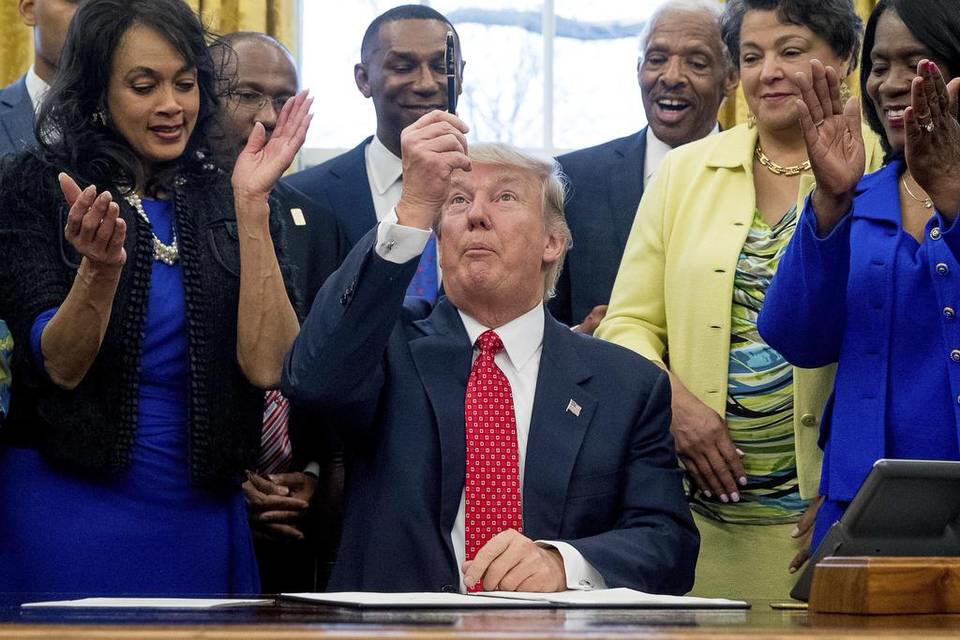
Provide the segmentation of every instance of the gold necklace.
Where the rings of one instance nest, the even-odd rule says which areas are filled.
[[[758,140],[755,150],[755,155],[759,162],[771,172],[776,175],[781,176],[796,176],[805,171],[810,170],[811,166],[809,159],[800,164],[791,166],[782,166],[774,162],[768,157],[764,153]]]
[[[906,181],[906,177],[905,173],[901,180],[904,188],[909,196],[916,201],[921,203],[925,208],[930,209],[933,207],[933,202],[929,197],[921,198],[917,197],[910,189]]]

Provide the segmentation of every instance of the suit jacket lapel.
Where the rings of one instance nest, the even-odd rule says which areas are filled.
[[[34,126],[34,115],[33,106],[26,88],[25,79],[21,78],[18,82],[11,86],[0,94],[0,122],[12,148],[19,148],[20,142],[28,142],[34,138],[33,130]]]
[[[616,158],[611,168],[610,185],[610,207],[617,239],[621,250],[625,247],[637,208],[643,192],[646,133],[646,127],[625,141],[623,145],[615,150]]]
[[[442,297],[430,316],[415,324],[426,335],[411,340],[409,344],[416,367],[433,409],[441,447],[441,522],[446,532],[453,527],[465,481],[465,431],[464,404],[467,382],[471,368],[472,348],[456,308]]]
[[[330,167],[330,173],[338,179],[332,182],[328,191],[331,206],[337,211],[350,212],[341,218],[345,225],[345,230],[351,245],[355,244],[363,235],[377,224],[376,212],[370,190],[365,158],[365,147],[372,139],[372,135],[359,145],[339,158],[337,162]]]
[[[540,538],[555,539],[559,537],[570,478],[585,434],[592,420],[597,404],[597,399],[579,386],[592,375],[590,369],[580,358],[573,346],[573,341],[580,338],[547,314],[545,319],[544,339],[526,453],[523,490],[524,527],[528,534]]]

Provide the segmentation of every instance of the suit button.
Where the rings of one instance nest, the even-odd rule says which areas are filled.
[[[441,592],[448,593],[458,593],[458,591],[453,585],[447,584],[445,584],[441,586]]]
[[[808,413],[806,413],[801,416],[800,421],[803,426],[810,427],[816,426],[817,422],[815,415]]]
[[[947,264],[941,262],[936,264],[935,269],[939,275],[944,276],[949,273],[949,268]]]
[[[949,307],[945,307],[943,310],[943,314],[946,319],[951,320],[955,318],[955,312],[953,308]]]
[[[940,239],[941,235],[941,232],[939,227],[933,227],[930,232],[929,236],[932,240],[936,240]]]
[[[956,349],[955,349],[951,351],[950,356],[951,360],[955,362],[960,362],[960,350]]]

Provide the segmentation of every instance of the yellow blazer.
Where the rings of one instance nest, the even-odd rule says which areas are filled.
[[[753,177],[753,155],[757,138],[757,129],[742,125],[670,151],[640,202],[611,296],[608,313],[596,332],[597,337],[625,346],[655,362],[669,366],[695,396],[723,417],[727,394],[733,288],[737,262],[753,219],[756,205]],[[794,430],[800,495],[806,499],[818,495],[822,451],[817,447],[820,419],[834,384],[834,365],[817,369],[794,368]],[[881,167],[883,154],[877,136],[863,127],[867,152],[866,171]],[[798,195],[798,210],[813,187],[813,177],[804,175]]]

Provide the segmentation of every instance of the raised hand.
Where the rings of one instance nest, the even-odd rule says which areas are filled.
[[[861,129],[861,113],[858,101],[851,97],[844,106],[840,100],[840,79],[835,70],[814,59],[811,63],[810,75],[800,72],[795,75],[802,99],[796,102],[799,120],[812,170],[817,184],[814,203],[820,231],[830,230],[847,211],[852,201],[853,190],[863,175],[865,163],[865,152]]]
[[[235,192],[240,196],[264,198],[272,191],[273,187],[290,165],[304,142],[312,117],[309,111],[314,100],[308,96],[308,91],[304,90],[286,102],[280,113],[273,133],[268,141],[265,129],[261,123],[256,123],[244,149],[238,156],[233,173],[232,181]]]
[[[917,75],[911,86],[911,106],[905,110],[905,155],[907,165],[913,178],[932,200],[938,211],[951,219],[956,216],[960,207],[960,125],[958,121],[958,92],[960,88],[960,78],[955,78],[947,86],[937,65],[931,61],[924,59],[918,64]]]
[[[98,194],[95,185],[88,186],[85,190],[81,190],[74,180],[64,172],[57,176],[66,202],[70,208],[64,231],[65,238],[93,267],[121,268],[126,262],[126,252],[124,246],[126,230],[126,223],[119,215],[119,207],[108,190]]]
[[[471,164],[467,155],[468,147],[465,135],[470,129],[457,116],[441,111],[432,111],[404,129],[401,135],[401,143],[403,167],[403,193],[397,207],[397,215],[401,224],[428,229],[439,212],[446,197],[451,174],[456,169],[471,171]]]

